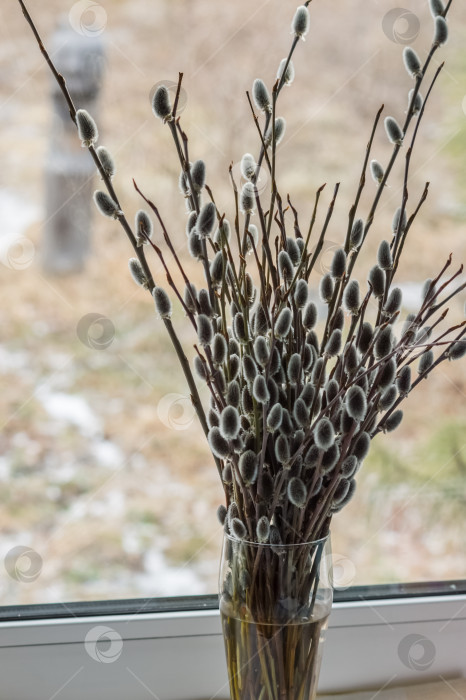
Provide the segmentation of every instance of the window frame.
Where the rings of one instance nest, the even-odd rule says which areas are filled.
[[[93,604],[81,604],[81,610],[68,605],[67,617],[45,616],[47,606],[36,606],[37,619],[3,619],[0,623],[0,676],[2,680],[2,694],[10,700],[35,700],[39,698],[73,700],[97,696],[102,700],[136,700],[153,697],[162,700],[192,700],[196,698],[228,698],[228,687],[219,613],[215,595],[184,599],[184,610],[180,599],[175,603],[169,599],[148,599],[132,601],[108,601],[106,614],[91,614]],[[463,650],[466,637],[466,592],[453,592],[454,584],[446,584],[452,589],[450,594],[419,595],[415,594],[392,597],[366,597],[362,591],[355,589],[336,595],[326,642],[320,687],[324,693],[363,689],[379,690],[387,686],[466,676],[466,658]],[[90,655],[86,635],[97,627],[111,628],[122,641],[120,655],[108,662],[101,662]],[[403,659],[399,644],[410,636],[430,644],[433,655],[424,666],[416,669],[416,657]],[[139,611],[122,612],[129,603],[139,607]]]

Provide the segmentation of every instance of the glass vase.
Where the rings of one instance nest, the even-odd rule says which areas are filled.
[[[323,644],[333,597],[330,580],[331,554],[329,537],[313,542],[285,545],[259,544],[243,541],[225,533],[221,560],[219,602],[232,700],[313,700],[316,696]]]

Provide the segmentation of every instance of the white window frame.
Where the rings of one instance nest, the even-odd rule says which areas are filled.
[[[86,698],[104,700],[188,700],[229,697],[220,620],[218,610],[117,615],[7,622],[0,622],[0,697],[10,700],[82,700]],[[334,603],[325,648],[320,687],[322,693],[363,689],[379,690],[390,685],[425,682],[466,676],[466,594]],[[114,641],[101,647],[98,655],[94,641],[102,632],[102,628],[110,628]]]

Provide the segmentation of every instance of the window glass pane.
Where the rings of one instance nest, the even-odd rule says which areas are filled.
[[[117,222],[98,216],[89,200],[98,183],[87,153],[81,149],[60,97],[51,98],[50,76],[18,7],[13,3],[3,10],[0,95],[0,283],[1,287],[0,498],[0,592],[3,605],[214,593],[222,532],[214,514],[223,494],[215,466],[192,408],[187,387],[169,339],[147,293],[134,285],[126,266],[131,250]],[[290,4],[273,0],[258,7],[245,0],[229,3],[126,0],[84,11],[84,4],[51,0],[40,12],[30,4],[39,28],[57,56],[69,49],[70,86],[78,107],[99,89],[98,105],[94,109],[103,143],[117,159],[115,186],[130,223],[143,202],[133,188],[132,177],[159,208],[190,278],[201,288],[204,274],[186,253],[186,208],[177,186],[179,171],[169,130],[152,116],[150,100],[155,85],[184,73],[180,110],[192,160],[202,157],[207,163],[207,179],[220,210],[234,220],[228,165],[239,181],[239,162],[245,150],[257,154],[257,135],[245,94],[257,76],[272,86],[278,65],[290,46]],[[335,181],[342,181],[335,212],[313,282],[313,294],[343,236],[373,118],[380,104],[402,121],[412,82],[402,66],[402,49],[409,41],[424,59],[431,41],[432,21],[427,7],[409,1],[404,16],[394,16],[384,3],[332,1],[311,7],[311,33],[295,56],[296,82],[282,93],[280,112],[287,120],[287,133],[278,155],[281,191],[290,192],[304,231],[310,219],[316,188],[327,181],[318,218],[321,227]],[[337,583],[348,585],[466,578],[465,529],[465,362],[445,363],[405,404],[405,421],[395,435],[378,436],[358,478],[357,495],[333,523],[333,548],[340,564]],[[451,250],[455,271],[464,257],[464,159],[465,151],[464,52],[460,32],[466,18],[464,6],[451,9],[451,41],[437,56],[448,59],[426,111],[413,160],[408,209],[413,210],[428,179],[431,192],[411,232],[397,278],[404,292],[403,316],[417,308],[424,279],[435,276]],[[391,236],[391,221],[400,198],[405,147],[355,274],[364,283],[381,239]],[[195,337],[178,304],[173,320],[190,360]],[[381,126],[374,142],[374,157],[386,164],[391,152]],[[450,302],[451,323],[464,321],[464,295]],[[370,180],[361,201],[361,217],[366,216],[376,188]],[[167,286],[163,269],[155,254],[149,255],[156,281]],[[90,249],[81,270],[76,269],[85,249],[88,236]],[[155,242],[163,241],[156,226]]]

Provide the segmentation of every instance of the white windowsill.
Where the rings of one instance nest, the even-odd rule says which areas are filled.
[[[218,610],[196,612],[162,613],[0,623],[0,660],[1,698],[17,700],[81,700],[88,697],[103,700],[144,700],[152,697],[161,700],[194,700],[198,698],[228,698],[228,689],[219,615]],[[366,689],[466,676],[466,595],[335,604],[331,616],[320,683],[321,692],[340,692],[359,689]],[[92,658],[84,642],[88,633],[97,626],[111,628],[122,642],[120,653],[114,661],[102,663]]]

